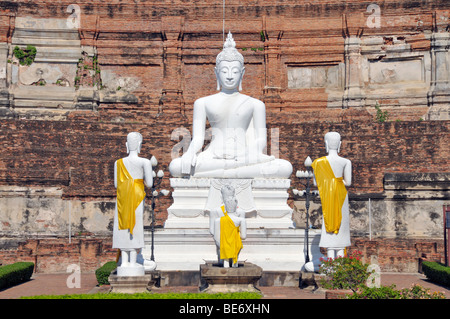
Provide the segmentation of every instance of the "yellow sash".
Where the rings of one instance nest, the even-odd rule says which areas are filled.
[[[117,160],[117,198],[118,220],[119,230],[128,229],[132,235],[135,224],[135,211],[145,197],[144,184],[143,179],[133,179],[127,170],[122,159]]]
[[[232,219],[230,218],[225,210],[224,206],[221,206],[222,210],[225,216],[221,217],[220,224],[220,259],[226,259],[233,258],[233,263],[237,262],[238,255],[243,246],[242,241],[240,237],[239,227],[236,227]]]
[[[342,207],[346,197],[347,193],[342,177],[338,178],[335,177],[331,167],[326,157],[322,157],[315,160],[312,164],[321,200],[325,226],[326,231],[332,233],[338,233],[340,228],[342,216]]]

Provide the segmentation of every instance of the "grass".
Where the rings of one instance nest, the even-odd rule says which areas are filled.
[[[137,293],[133,294],[121,293],[106,293],[84,294],[49,295],[42,295],[21,297],[21,299],[260,299],[262,294],[255,292],[220,293],[211,294],[209,293],[154,293],[149,292],[147,293]]]

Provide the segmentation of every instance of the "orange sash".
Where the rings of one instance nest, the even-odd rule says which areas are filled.
[[[236,227],[232,219],[230,218],[225,210],[224,206],[221,206],[222,210],[225,216],[221,217],[220,224],[220,259],[226,259],[233,258],[233,263],[237,262],[239,252],[243,248],[242,241],[240,237],[239,227]]]
[[[340,228],[342,216],[342,207],[346,197],[347,193],[343,180],[343,177],[337,178],[335,177],[331,167],[326,157],[322,157],[313,161],[312,165],[320,196],[326,232],[333,233],[338,233]]]
[[[118,220],[119,230],[128,229],[132,235],[135,224],[135,211],[145,197],[144,184],[143,179],[133,179],[127,170],[122,159],[117,160],[117,198]]]

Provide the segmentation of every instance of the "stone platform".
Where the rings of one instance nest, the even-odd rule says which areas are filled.
[[[119,293],[138,293],[147,292],[157,285],[159,281],[160,277],[160,273],[157,271],[147,272],[141,276],[117,276],[117,269],[110,274],[108,278],[111,287],[110,292]]]
[[[223,203],[220,189],[225,185],[233,186],[238,205],[246,213],[247,235],[243,242],[243,247],[239,256],[239,261],[251,263],[259,266],[265,271],[299,272],[303,269],[305,262],[306,242],[304,229],[295,228],[292,218],[292,209],[287,203],[290,180],[273,178],[235,179],[191,178],[170,178],[172,190],[173,203],[168,209],[168,216],[163,229],[157,229],[154,234],[154,255],[158,270],[167,271],[194,271],[207,260],[217,260],[217,250],[213,237],[210,232],[210,222],[209,213],[213,210],[218,209]],[[308,246],[310,258],[318,267],[321,254],[318,245],[320,238],[320,230],[310,230]],[[149,259],[151,254],[151,234],[148,230],[144,235],[145,239],[145,246],[142,253],[145,259]]]
[[[220,207],[222,204],[220,189],[224,184],[231,184],[235,189],[239,207],[246,212],[247,228],[293,228],[292,215],[292,208],[286,203],[289,196],[288,192],[290,185],[290,179],[265,179],[261,178],[253,179],[225,179],[203,178],[171,178],[170,183],[173,190],[172,195],[173,199],[173,203],[168,209],[168,217],[164,225],[164,229],[204,228],[209,228],[209,212],[213,209]]]
[[[204,286],[200,287],[200,291],[204,292],[213,293],[242,292],[259,292],[259,289],[256,287],[263,273],[262,268],[251,263],[243,262],[239,262],[237,267],[224,268],[217,265],[213,261],[208,261],[204,264],[200,265],[200,270],[201,282]]]
[[[247,237],[243,242],[243,248],[239,256],[239,261],[245,261],[258,265],[266,272],[297,272],[303,269],[305,262],[305,229],[281,229],[249,228],[247,232]],[[187,228],[185,229],[156,229],[154,236],[154,254],[157,265],[157,270],[166,271],[195,271],[207,260],[217,260],[216,246],[208,228],[197,229]],[[320,230],[309,230],[309,255],[314,264],[319,265],[322,255],[318,246],[320,238]],[[145,245],[142,254],[145,259],[150,259],[151,251],[151,233],[145,230]]]

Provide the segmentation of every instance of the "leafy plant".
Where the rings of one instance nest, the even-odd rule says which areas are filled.
[[[445,299],[445,295],[441,292],[434,292],[432,293],[429,288],[425,288],[417,284],[413,284],[411,288],[405,288],[401,290],[402,295],[402,299]]]
[[[375,107],[377,112],[376,115],[376,121],[380,123],[386,122],[388,120],[389,116],[389,114],[387,110],[383,111],[381,110],[380,106],[377,101]]]
[[[400,291],[396,290],[394,285],[389,286],[373,287],[366,287],[368,286],[361,287],[359,291],[347,296],[347,299],[400,299],[401,295]]]
[[[109,281],[108,280],[109,276],[113,270],[117,268],[117,264],[115,261],[111,261],[106,263],[101,267],[97,269],[96,268],[95,274],[99,285],[109,285]]]
[[[43,79],[41,79],[39,80],[34,83],[33,84],[33,85],[40,86],[44,86],[46,85],[46,81]]]
[[[79,59],[77,67],[76,78],[75,76],[74,85],[77,90],[81,86],[87,86],[87,85],[96,87],[100,89],[102,87],[101,78],[101,73],[100,66],[98,62],[98,58],[96,55],[90,56],[85,52],[83,52],[83,57]],[[91,70],[90,73],[86,71]]]
[[[362,254],[358,250],[345,257],[339,257],[335,258],[321,259],[322,263],[320,270],[321,274],[325,275],[325,278],[321,280],[322,286],[326,289],[349,289],[355,292],[359,288],[365,286],[367,280],[374,271],[368,271],[369,264],[363,263],[361,259]]]
[[[19,60],[20,65],[25,65],[29,66],[30,65],[34,62],[36,55],[37,51],[36,47],[29,45],[24,49],[22,49],[17,46],[14,48],[13,53],[15,57]]]
[[[374,287],[369,287],[365,286],[361,287],[359,291],[355,292],[351,295],[347,296],[347,299],[445,299],[445,295],[441,292],[431,292],[430,289],[425,288],[415,283],[411,288],[406,288],[398,290],[395,285],[388,286]]]

